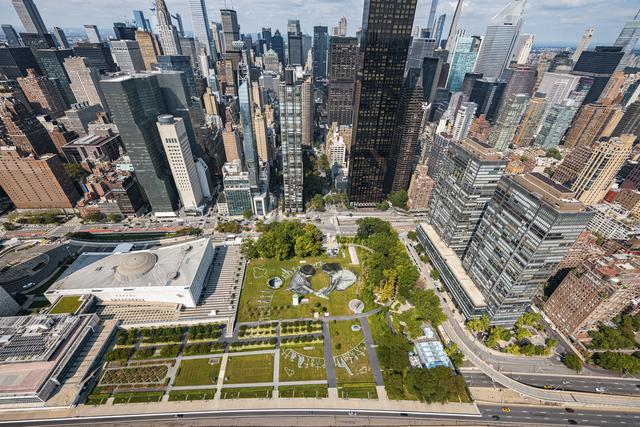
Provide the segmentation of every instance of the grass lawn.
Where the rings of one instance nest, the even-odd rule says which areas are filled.
[[[326,379],[326,371],[323,348],[323,342],[310,344],[300,344],[293,346],[287,346],[280,349],[280,370],[279,377],[280,381],[295,381],[322,380]]]
[[[286,398],[326,398],[328,395],[328,385],[303,385],[301,386],[279,386],[279,397]]]
[[[373,377],[368,359],[366,347],[364,343],[364,338],[361,331],[352,331],[350,326],[354,325],[361,326],[360,321],[330,321],[330,327],[332,351],[336,368],[336,378],[339,385],[346,383],[364,383],[373,382]]]
[[[238,356],[233,356],[228,358],[225,373],[225,384],[263,383],[273,381],[274,358],[273,354],[258,354],[260,355]]]
[[[64,296],[59,299],[51,309],[48,314],[64,314],[68,313],[71,314],[75,313],[82,303],[80,297],[74,296]]]
[[[173,391],[169,392],[169,401],[182,401],[205,400],[213,400],[215,393],[216,389],[209,389],[205,390],[187,390]]]
[[[87,399],[85,403],[87,405],[100,405],[105,404],[110,396],[109,394],[92,394],[87,397]]]
[[[273,389],[270,387],[257,387],[253,388],[222,388],[221,398],[224,399],[251,398],[272,398]]]
[[[159,402],[164,394],[163,392],[133,392],[131,393],[120,393],[114,395],[114,404],[140,403],[153,402]]]
[[[374,383],[365,383],[361,384],[348,384],[343,386],[339,386],[338,390],[338,394],[340,398],[350,398],[373,399],[377,399],[377,392]]]
[[[324,256],[301,259],[299,258],[283,261],[260,259],[251,260],[248,266],[238,309],[238,322],[247,322],[261,320],[312,318],[314,311],[322,312],[322,306],[333,316],[351,314],[348,308],[348,302],[352,299],[357,297],[358,282],[345,291],[335,291],[331,293],[329,300],[317,297],[313,295],[308,295],[309,303],[292,306],[292,293],[287,290],[291,280],[291,274],[300,267],[306,264],[315,264],[320,262],[341,264],[343,268],[352,270],[360,277],[360,267],[350,265],[350,258],[344,256],[343,250],[339,257],[331,258]],[[319,290],[327,286],[329,282],[329,276],[316,267],[316,274],[310,279],[313,289]],[[272,290],[265,284],[269,278],[278,276],[284,278],[284,284],[280,289]],[[283,269],[290,272],[286,278]],[[272,297],[271,303],[259,301],[267,301]],[[320,307],[316,307],[315,303],[320,303]]]
[[[202,359],[194,359],[182,360],[176,377],[173,384],[175,386],[185,386],[202,385],[215,384],[220,370],[220,358],[211,359],[209,358],[204,358]],[[212,364],[209,362],[211,361],[215,362]]]

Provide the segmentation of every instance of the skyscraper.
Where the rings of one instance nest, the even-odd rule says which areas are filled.
[[[503,76],[507,83],[507,84],[502,95],[498,115],[499,115],[508,102],[512,102],[514,97],[519,94],[524,94],[529,96],[533,95],[537,79],[537,67],[530,65],[512,64],[505,70],[504,76]]]
[[[221,15],[222,27],[224,35],[224,52],[227,52],[236,50],[233,46],[233,42],[240,40],[240,31],[237,19],[237,14],[235,10],[231,9],[221,9]]]
[[[251,82],[248,70],[246,68],[241,72],[242,78],[239,87],[239,110],[242,127],[242,146],[244,157],[244,169],[248,171],[250,184],[252,191],[257,191],[259,184],[259,162],[257,148],[253,130],[253,104],[251,94]]]
[[[88,59],[93,67],[97,68],[100,73],[116,72],[117,67],[113,59],[109,46],[105,43],[92,43],[78,42],[73,48],[73,53],[75,56],[84,57]],[[68,52],[63,50],[59,52]]]
[[[6,40],[9,47],[18,47],[22,45],[18,35],[12,25],[2,24],[2,29]]]
[[[140,30],[136,31],[135,38],[138,43],[146,71],[150,71],[154,68],[152,66],[157,62],[157,58],[160,54],[160,50],[155,36],[150,32]]]
[[[552,105],[548,113],[545,117],[535,138],[534,143],[544,149],[548,150],[559,145],[564,135],[571,124],[578,110],[578,104],[572,100],[568,99],[559,104]]]
[[[294,69],[288,67],[285,71],[284,80],[280,83],[279,92],[281,132],[284,189],[283,206],[285,212],[304,212],[303,193],[303,171],[302,148],[302,83],[298,78]]]
[[[492,324],[511,326],[521,314],[527,310],[533,298],[551,275],[569,248],[577,239],[592,217],[592,213],[585,211],[585,206],[573,198],[573,192],[541,174],[532,174],[503,176],[485,211],[463,259],[463,266],[486,299],[488,313]]]
[[[36,55],[46,74],[49,78],[56,79],[57,88],[62,96],[67,106],[75,103],[75,98],[69,84],[70,84],[70,79],[64,67],[64,59],[73,55],[73,51],[69,50],[49,49],[41,49],[36,52]]]
[[[44,155],[48,153],[56,153],[56,149],[46,129],[40,122],[32,111],[18,99],[11,96],[2,96],[0,99],[0,119],[4,125],[6,138],[19,150],[20,154],[25,154]]]
[[[582,202],[587,205],[593,205],[599,203],[603,198],[611,186],[616,175],[630,154],[634,143],[637,137],[633,135],[626,134],[619,137],[605,138],[598,142],[591,148],[588,160],[584,163],[581,171],[577,177],[571,188],[576,193],[576,197]]]
[[[446,19],[446,14],[441,14],[438,18],[436,22],[434,37],[436,44],[437,47],[440,47],[440,43],[441,41],[444,28],[444,26]]]
[[[451,53],[455,48],[457,44],[457,40],[460,36],[458,30],[458,26],[463,4],[463,0],[458,0],[456,6],[450,27],[446,45],[444,49]]]
[[[71,49],[71,45],[70,45],[64,32],[60,27],[53,27],[53,33],[57,41],[59,48],[64,49]]]
[[[358,54],[358,43],[356,37],[331,37],[329,46],[328,59],[328,75],[329,85],[327,105],[328,123],[337,123],[342,126],[351,125],[353,122],[353,108],[356,77],[356,70]]]
[[[325,26],[315,26],[314,29],[313,56],[313,75],[316,88],[321,88],[327,76],[327,56],[329,39],[328,38],[328,28]]]
[[[478,53],[481,43],[481,39],[475,35],[471,37],[460,37],[457,42],[453,55],[447,83],[447,87],[450,91],[455,92],[459,91],[462,86],[463,81],[466,74],[473,71]]]
[[[472,90],[469,96],[469,101],[477,104],[476,115],[477,116],[484,114],[488,121],[493,122],[497,118],[497,114],[504,90],[506,87],[506,83],[500,80],[482,78],[475,81],[473,85]]]
[[[84,27],[88,40],[89,43],[93,43],[97,44],[102,43],[102,39],[98,29],[96,25],[86,24]]]
[[[540,96],[536,95],[530,99],[524,116],[518,128],[513,141],[513,145],[516,147],[522,147],[532,145],[536,133],[546,108],[546,102],[544,95]]]
[[[63,114],[66,108],[63,98],[51,82],[47,76],[38,76],[33,69],[28,69],[26,77],[21,77],[17,79],[20,86],[31,106],[35,110],[37,114],[52,114],[56,116]]]
[[[143,31],[151,31],[147,23],[148,22],[144,15],[143,11],[139,10],[135,10],[133,11],[134,19],[135,23],[138,30]]]
[[[146,69],[144,61],[141,53],[139,44],[135,41],[131,40],[113,40],[111,43],[111,49],[114,59],[122,72],[133,74],[134,73],[140,72]]]
[[[313,77],[309,75],[304,75],[301,88],[302,90],[301,103],[302,113],[301,117],[302,121],[302,143],[303,147],[311,149],[314,139],[315,102],[314,97]]]
[[[434,56],[434,52],[437,46],[435,40],[430,38],[414,37],[411,42],[406,63],[405,75],[410,69],[417,69],[422,68],[424,58]]]
[[[137,31],[136,27],[129,24],[130,23],[118,22],[114,22],[113,27],[114,32],[116,40],[135,40],[135,32]]]
[[[601,136],[611,136],[615,128],[623,116],[623,113],[619,105],[606,105],[595,103],[582,105],[566,135],[563,145],[567,148],[571,148],[583,145],[587,146],[592,144],[598,140]]]
[[[427,35],[428,37],[432,37],[435,33],[435,18],[437,10],[438,4],[438,0],[431,0],[431,1],[428,18],[426,29],[428,34]]]
[[[522,65],[527,64],[530,53],[535,39],[535,35],[531,34],[520,34],[516,42],[516,46],[514,49],[514,55],[513,60],[518,64]]]
[[[637,14],[634,20],[626,22],[624,27],[618,37],[614,43],[614,46],[621,47],[625,57],[621,62],[624,64],[626,63],[626,59],[633,51],[638,43],[640,39],[640,20],[639,18],[640,14]]]
[[[164,0],[156,0],[157,30],[160,36],[160,42],[162,49],[164,55],[180,55],[182,54],[179,41],[177,28],[172,24],[172,19]]]
[[[300,26],[299,20],[289,20],[287,29],[288,41],[288,60],[287,64],[291,66],[300,65],[304,65],[306,57],[305,53],[303,50],[303,38]]]
[[[478,106],[472,102],[463,102],[457,112],[454,122],[453,130],[452,136],[455,141],[460,141],[464,140],[467,136]]]
[[[190,0],[189,3],[192,19],[193,33],[198,44],[199,48],[204,48],[206,50],[207,54],[211,60],[216,61],[218,56],[212,39],[208,16],[206,7],[205,0]]]
[[[277,53],[280,64],[286,64],[286,59],[284,47],[284,41],[278,28],[272,37],[272,49]]]
[[[14,7],[22,24],[28,33],[44,34],[48,33],[47,29],[33,0],[12,0],[13,7]]]
[[[411,0],[400,2],[391,2],[380,0],[365,0],[362,41],[363,69],[356,101],[356,120],[354,128],[354,138],[350,153],[349,176],[350,180],[349,197],[351,203],[355,205],[374,205],[382,201],[391,188],[393,179],[393,172],[390,168],[393,135],[395,131],[396,114],[399,103],[399,97],[403,82],[404,71],[416,6],[416,0]]]
[[[117,125],[124,145],[135,169],[137,177],[144,190],[153,210],[157,212],[172,212],[176,210],[178,199],[156,124],[157,117],[166,112],[165,107],[156,76],[149,74],[143,75],[139,74],[134,76],[128,75],[102,80],[101,85],[115,124]]]
[[[489,137],[489,144],[494,147],[497,152],[504,152],[512,142],[517,129],[525,113],[529,99],[528,94],[518,94],[511,98],[511,100],[503,109]]]
[[[595,28],[587,28],[582,36],[580,41],[576,49],[571,57],[571,59],[574,63],[577,62],[583,52],[588,49],[594,34]]]
[[[505,6],[499,13],[492,18],[488,26],[476,61],[475,72],[482,73],[484,78],[495,79],[500,78],[505,69],[509,64],[512,58],[516,41],[520,33],[520,29],[523,22],[523,16],[526,0],[510,0],[510,3]]]
[[[632,134],[640,137],[640,99],[630,104],[624,114],[624,115],[614,130],[613,136],[620,136],[624,134]]]
[[[604,90],[616,69],[625,55],[620,46],[598,46],[592,51],[584,51],[580,56],[571,73],[578,76],[588,77],[593,79],[593,83],[584,100],[584,103],[596,102]]]
[[[444,154],[440,171],[433,190],[428,216],[428,220],[444,242],[460,257],[464,256],[473,235],[480,221],[487,204],[491,199],[504,172],[507,162],[502,156],[486,144],[472,139],[467,138],[459,144],[451,144]]]
[[[347,18],[344,16],[342,16],[338,23],[337,27],[333,27],[332,35],[334,36],[341,37],[346,37],[347,35],[348,29]]]
[[[183,207],[187,211],[198,211],[203,203],[203,194],[189,140],[183,120],[170,115],[159,115],[157,123],[157,127],[174,181]]]

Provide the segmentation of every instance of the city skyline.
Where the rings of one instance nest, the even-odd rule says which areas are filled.
[[[590,46],[612,44],[625,21],[631,21],[637,12],[637,6],[632,0],[613,0],[605,3],[597,0],[528,0],[525,12],[526,18],[521,32],[536,34],[535,46],[564,47],[575,47],[587,27],[595,27],[595,32]],[[288,19],[300,19],[303,34],[313,34],[313,26],[325,25],[330,28],[337,25],[342,16],[347,16],[348,35],[353,36],[362,23],[364,0],[322,0],[309,4],[302,0],[289,1],[281,7],[277,4],[261,9],[258,15],[255,4],[250,0],[237,0],[232,3],[227,2],[226,7],[236,9],[241,27],[241,32],[255,34],[263,27],[271,27],[273,32],[278,29],[285,35]],[[56,14],[59,4],[40,1],[35,2],[48,29],[58,26],[64,29],[73,29],[82,32],[84,24],[97,25],[100,30],[111,30],[114,21],[132,20],[134,15],[117,12],[122,4],[116,0],[106,0],[89,6],[83,0],[65,0],[66,11],[63,15]],[[459,28],[465,29],[467,36],[484,34],[486,24],[507,2],[494,2],[483,4],[476,0],[466,0],[462,9]],[[167,6],[172,13],[178,13],[184,17],[185,30],[189,33],[193,31],[188,0],[166,0]],[[4,23],[12,25],[20,32],[23,28],[11,2],[0,2],[0,13]],[[155,30],[156,22],[155,14],[150,10],[152,1],[133,0],[127,3],[128,10],[142,9]],[[447,14],[443,36],[447,37],[456,4],[455,0],[438,3],[438,15]],[[430,0],[418,0],[414,26],[427,27]],[[220,22],[220,9],[226,8],[224,0],[207,0],[206,4],[209,20]]]

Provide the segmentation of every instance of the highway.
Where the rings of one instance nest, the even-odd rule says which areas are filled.
[[[547,386],[551,386],[553,390],[575,391],[607,394],[626,395],[640,395],[640,380],[633,378],[605,378],[573,376],[554,376],[542,374],[507,373],[508,376],[519,382],[541,388]],[[480,372],[467,370],[463,370],[462,372],[469,386],[500,387],[501,385],[495,382],[488,376]]]
[[[72,426],[95,425],[174,425],[178,424],[199,425],[392,425],[527,425],[536,426],[547,425],[632,426],[640,424],[640,413],[614,412],[572,409],[547,407],[508,406],[505,413],[500,405],[479,405],[480,415],[459,415],[439,413],[423,413],[417,412],[405,413],[393,411],[362,411],[357,408],[356,401],[352,410],[314,409],[293,409],[253,410],[249,409],[220,411],[206,411],[186,413],[130,414],[104,416],[30,420],[26,421],[0,421],[0,425],[5,424],[16,426]],[[127,408],[134,408],[133,404]]]

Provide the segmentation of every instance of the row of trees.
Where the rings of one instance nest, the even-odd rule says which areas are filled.
[[[259,257],[271,259],[275,259],[279,261],[290,259],[294,257],[302,257],[319,256],[322,252],[322,233],[314,224],[304,224],[294,221],[284,221],[273,223],[260,225],[260,231],[264,234],[256,241],[249,239],[244,239],[242,246],[242,253],[249,258],[255,258]]]

